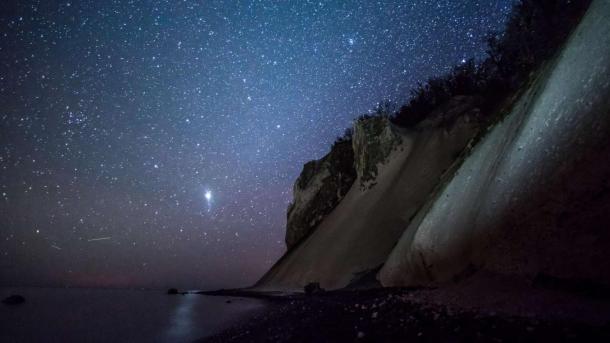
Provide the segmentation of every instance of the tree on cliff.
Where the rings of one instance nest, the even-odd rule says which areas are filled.
[[[353,130],[351,127],[346,129],[345,130],[342,136],[338,136],[333,144],[333,148],[338,144],[349,142],[351,142],[353,134]]]
[[[483,108],[489,115],[506,95],[517,90],[527,78],[541,63],[550,58],[565,40],[590,3],[590,0],[522,0],[515,4],[511,15],[508,20],[503,34],[492,33],[487,36],[487,58],[477,64],[473,59],[457,66],[448,74],[428,80],[410,91],[410,100],[393,115],[392,120],[395,124],[408,127],[416,125],[430,114],[434,109],[443,104],[456,95],[479,95],[484,99]]]

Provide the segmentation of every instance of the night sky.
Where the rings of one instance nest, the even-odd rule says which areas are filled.
[[[0,285],[102,286],[211,288],[244,286],[255,282],[284,252],[285,215],[293,183],[306,161],[324,156],[332,142],[358,115],[369,111],[382,98],[404,103],[411,87],[431,76],[438,75],[466,59],[484,57],[484,35],[492,30],[501,31],[512,0],[375,2],[363,1],[86,1],[3,1],[0,5]]]

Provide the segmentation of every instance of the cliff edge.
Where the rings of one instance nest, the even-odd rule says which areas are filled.
[[[404,229],[423,204],[440,179],[479,130],[480,124],[477,119],[479,111],[475,104],[464,99],[456,99],[469,105],[457,107],[461,113],[456,120],[449,125],[427,122],[413,129],[398,128],[385,117],[366,117],[355,122],[352,143],[356,178],[346,194],[329,213],[323,216],[316,227],[309,227],[307,236],[289,250],[254,287],[260,290],[302,290],[305,285],[311,282],[320,282],[323,288],[342,288],[383,264]],[[319,175],[311,178],[321,178],[329,174],[322,168]],[[299,208],[318,207],[313,201]],[[290,224],[286,231],[294,231]]]
[[[301,291],[307,283],[318,282],[326,289],[337,289],[355,285],[364,279],[375,280],[379,286],[433,286],[457,282],[479,272],[524,278],[528,280],[577,280],[610,286],[610,267],[601,261],[609,260],[610,230],[606,230],[610,219],[610,22],[610,2],[599,0],[592,3],[572,34],[555,56],[543,64],[516,93],[490,114],[479,97],[462,95],[453,96],[438,106],[422,121],[408,128],[397,127],[384,117],[366,117],[356,122],[350,145],[345,142],[320,161],[307,165],[295,186],[295,204],[289,209],[289,225],[287,234],[288,252],[253,286],[256,290]]]

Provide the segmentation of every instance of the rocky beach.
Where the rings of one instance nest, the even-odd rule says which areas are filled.
[[[354,291],[335,291],[309,296],[301,295],[267,296],[268,309],[214,336],[201,340],[201,342],[403,342],[407,341],[430,342],[539,342],[543,341],[568,342],[607,342],[610,338],[610,323],[604,323],[590,318],[580,321],[553,313],[516,314],[514,309],[490,308],[466,309],[429,302],[422,302],[420,298],[427,294],[428,299],[440,295],[434,290],[396,289],[377,289]],[[556,301],[558,297],[568,302],[569,295],[546,294]],[[579,311],[576,307],[570,311]],[[606,301],[606,309],[610,306]]]

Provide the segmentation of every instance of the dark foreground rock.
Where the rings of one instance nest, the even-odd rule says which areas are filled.
[[[506,316],[490,312],[481,313],[458,311],[438,306],[423,306],[409,300],[410,290],[387,290],[328,292],[313,296],[295,296],[271,303],[269,310],[202,342],[404,342],[417,341],[440,342],[537,341],[610,342],[610,325],[592,326],[571,321],[551,320]]]
[[[321,293],[325,291],[320,285],[318,282],[314,282],[316,283],[311,283],[307,284],[304,288],[304,291],[306,295],[313,295]]]
[[[175,288],[170,288],[169,290],[168,288],[167,294],[172,295],[180,294],[179,293],[179,291]]]
[[[21,304],[25,302],[25,298],[23,296],[19,295],[12,295],[2,300],[2,304],[3,303],[7,305],[16,305]]]

